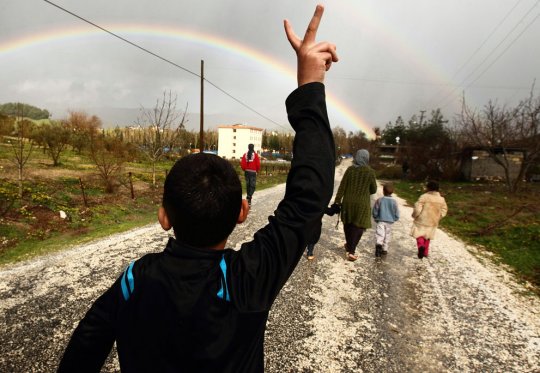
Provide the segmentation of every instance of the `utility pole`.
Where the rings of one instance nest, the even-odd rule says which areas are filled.
[[[424,115],[426,111],[427,110],[420,110],[421,115],[420,118],[420,126],[422,126],[423,125]]]
[[[200,83],[201,87],[200,106],[200,137],[199,146],[200,152],[204,152],[204,60],[201,60],[201,78]]]

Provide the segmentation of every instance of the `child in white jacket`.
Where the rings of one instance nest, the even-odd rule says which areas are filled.
[[[434,238],[439,222],[447,213],[447,205],[445,199],[439,194],[439,184],[434,181],[428,181],[426,186],[427,192],[420,196],[418,201],[415,203],[412,215],[414,219],[411,234],[417,240],[418,258],[428,257],[429,252],[430,240]]]

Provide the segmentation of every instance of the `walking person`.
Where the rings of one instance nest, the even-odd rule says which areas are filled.
[[[392,233],[392,227],[393,223],[399,220],[399,209],[396,200],[391,196],[394,191],[394,187],[392,183],[386,183],[383,187],[383,192],[384,196],[377,199],[373,207],[372,215],[376,223],[376,235],[375,256],[379,257],[382,255],[387,255]]]
[[[377,189],[375,171],[369,165],[369,152],[365,149],[359,149],[353,160],[353,165],[347,169],[339,186],[334,202],[341,205],[340,217],[344,225],[344,232],[346,240],[345,248],[347,259],[354,262],[358,258],[355,253],[357,245],[366,229],[371,228],[371,212],[370,195],[376,193]]]
[[[445,199],[440,195],[438,182],[434,181],[428,181],[426,185],[427,192],[421,195],[415,204],[412,215],[414,219],[411,234],[417,240],[418,258],[428,257],[430,244],[430,240],[434,238],[439,222],[447,213],[447,205]]]
[[[247,200],[249,205],[251,205],[252,196],[255,190],[257,173],[259,172],[260,168],[260,159],[258,155],[254,150],[254,144],[248,144],[248,152],[244,153],[241,160],[241,167],[245,175]]]

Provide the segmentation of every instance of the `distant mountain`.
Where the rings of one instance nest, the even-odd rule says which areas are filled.
[[[50,115],[49,111],[24,103],[6,103],[4,104],[0,104],[0,113],[5,115],[16,116],[22,115],[22,116],[36,120],[44,119],[48,119]]]

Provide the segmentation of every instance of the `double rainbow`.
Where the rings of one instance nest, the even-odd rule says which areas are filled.
[[[172,38],[196,43],[213,48],[221,49],[227,52],[252,60],[292,79],[296,79],[296,71],[275,58],[235,41],[204,33],[173,27],[150,25],[138,25],[115,24],[105,26],[110,30],[121,35],[142,35],[160,38]],[[51,42],[76,40],[85,37],[104,35],[103,31],[94,28],[82,27],[72,27],[53,30],[16,39],[0,42],[0,54],[15,52],[19,50]],[[335,96],[327,92],[327,101],[329,108],[334,110],[343,120],[354,125],[369,138],[375,138],[373,130],[362,118]]]

